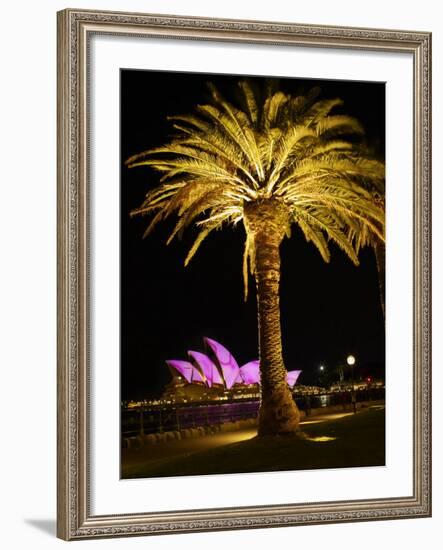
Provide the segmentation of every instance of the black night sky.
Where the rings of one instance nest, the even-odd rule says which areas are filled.
[[[165,245],[174,220],[158,226],[149,237],[142,239],[148,218],[129,219],[130,210],[140,205],[146,192],[158,183],[159,175],[148,167],[128,169],[123,166],[124,160],[135,153],[165,143],[172,134],[171,123],[166,120],[167,115],[190,113],[195,105],[208,100],[206,82],[212,81],[231,99],[239,76],[121,70],[121,383],[122,399],[137,399],[159,396],[170,377],[164,359],[186,359],[187,349],[203,350],[202,336],[213,337],[231,350],[240,365],[258,357],[256,309],[254,283],[250,278],[250,295],[246,304],[243,300],[242,261],[244,234],[242,227],[216,232],[206,239],[187,268],[182,264],[196,234],[189,229],[182,240]],[[356,268],[341,250],[331,244],[332,262],[325,264],[315,246],[306,242],[300,230],[293,226],[293,236],[282,243],[281,304],[283,344],[286,369],[303,369],[299,382],[303,384],[318,383],[318,366],[323,363],[329,372],[344,362],[348,353],[356,354],[358,371],[364,376],[379,376],[384,374],[385,341],[384,326],[379,299],[377,273],[373,251],[365,248],[360,255],[361,265]],[[380,158],[384,158],[385,114],[385,83],[373,83],[288,79],[280,79],[280,88],[291,93],[305,92],[314,86],[321,86],[321,98],[343,98],[344,106],[334,111],[356,116],[366,128],[366,140]]]

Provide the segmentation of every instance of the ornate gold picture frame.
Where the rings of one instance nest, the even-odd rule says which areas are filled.
[[[430,286],[431,236],[431,34],[425,32],[318,26],[269,22],[224,20],[174,16],[122,13],[70,9],[58,12],[58,399],[58,536],[66,540],[90,538],[177,533],[422,517],[431,516],[431,290]],[[381,55],[402,54],[410,56],[412,65],[412,90],[413,136],[411,165],[413,188],[411,193],[412,233],[404,236],[411,253],[412,292],[403,299],[412,304],[410,343],[412,368],[404,372],[410,378],[411,396],[411,424],[408,428],[412,443],[411,467],[408,474],[411,488],[406,494],[387,497],[308,500],[299,501],[295,489],[293,501],[267,504],[182,508],[178,510],[158,508],[152,502],[149,510],[97,512],[92,504],[95,498],[92,483],[99,465],[91,459],[91,443],[96,435],[91,417],[96,391],[105,391],[93,384],[93,373],[94,289],[91,282],[91,266],[94,262],[94,208],[91,185],[94,168],[91,162],[91,151],[96,146],[92,137],[91,93],[97,68],[91,61],[91,43],[95,36],[140,41],[187,40],[207,45],[240,44],[278,48],[314,48],[320,53],[334,50],[352,52],[356,55],[377,52]]]

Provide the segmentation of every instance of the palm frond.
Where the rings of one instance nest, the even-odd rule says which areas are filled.
[[[305,237],[306,241],[311,241],[316,247],[320,253],[323,259],[326,263],[330,263],[330,253],[327,242],[321,230],[317,227],[311,224],[304,219],[303,216],[294,217],[296,223],[302,231]]]
[[[276,124],[279,111],[286,103],[289,99],[287,95],[280,91],[278,91],[267,98],[264,104],[263,113],[263,125],[266,130],[272,127]]]
[[[277,143],[276,150],[273,161],[273,167],[268,180],[267,190],[270,191],[278,179],[280,173],[287,163],[290,157],[301,147],[303,147],[303,143],[306,138],[311,138],[315,136],[315,133],[307,127],[299,126],[295,126],[285,133]]]
[[[335,107],[343,105],[343,101],[337,98],[333,99],[322,100],[315,102],[304,114],[301,121],[298,122],[310,127],[315,126],[319,122],[331,112]]]
[[[364,134],[364,129],[358,120],[352,117],[344,115],[332,115],[334,116],[329,116],[319,119],[315,125],[318,135],[331,134],[335,136],[339,134]]]
[[[131,211],[131,216],[153,216],[144,234],[149,234],[158,223],[173,215],[178,217],[167,242],[181,236],[187,227],[197,227],[198,234],[185,259],[186,266],[210,233],[227,225],[234,225],[245,220],[245,208],[256,201],[275,200],[277,210],[286,209],[290,223],[284,229],[289,238],[291,222],[299,227],[307,241],[312,242],[327,263],[332,254],[328,243],[333,242],[357,265],[360,248],[384,241],[385,224],[384,199],[385,173],[384,163],[372,158],[360,139],[364,131],[358,120],[346,115],[332,113],[343,104],[341,99],[318,99],[320,89],[314,88],[304,95],[291,95],[279,89],[275,80],[268,80],[261,92],[252,80],[243,79],[237,84],[241,96],[239,104],[226,100],[215,86],[209,84],[211,99],[208,103],[197,105],[194,112],[169,117],[176,133],[167,144],[132,155],[125,163],[129,168],[148,167],[159,173],[157,184],[146,195],[141,205]],[[246,226],[246,238],[243,256],[243,272],[245,299],[248,293],[248,273],[255,273],[255,241]]]
[[[243,93],[244,101],[251,124],[255,125],[258,119],[259,111],[254,91],[251,83],[246,80],[239,81],[239,86]]]
[[[357,255],[348,236],[336,222],[336,218],[332,217],[326,210],[311,208],[305,208],[302,210],[296,210],[295,215],[297,219],[302,218],[314,227],[324,232],[328,239],[331,239],[341,249],[342,249],[355,265],[358,266],[359,262]]]
[[[206,238],[212,231],[221,227],[223,223],[229,219],[230,215],[229,213],[224,213],[226,214],[220,216],[213,220],[209,221],[203,226],[194,242],[185,259],[184,263],[185,267],[188,265],[199,248],[202,243]]]

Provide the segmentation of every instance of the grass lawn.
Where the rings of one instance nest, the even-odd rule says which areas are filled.
[[[307,424],[302,427],[305,438],[291,437],[276,437],[254,438],[212,449],[163,459],[145,464],[141,464],[131,470],[124,478],[175,476],[289,470],[373,466],[385,465],[385,408],[370,408],[348,416],[319,423]]]

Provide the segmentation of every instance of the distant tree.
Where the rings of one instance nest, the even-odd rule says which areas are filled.
[[[376,261],[378,276],[380,303],[384,320],[385,318],[385,240],[381,238],[379,234],[373,232],[367,224],[362,223],[356,228],[350,228],[349,233],[349,237],[357,253],[364,247],[368,246],[373,249]],[[371,194],[374,204],[378,206],[384,211],[385,209],[385,189],[384,180],[375,180],[367,182],[367,189]]]

